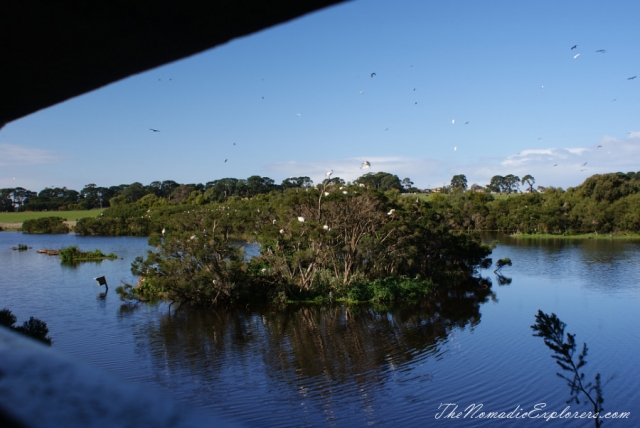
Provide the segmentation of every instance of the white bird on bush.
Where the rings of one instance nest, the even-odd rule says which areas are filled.
[[[323,227],[324,230],[329,230],[329,226],[325,224]]]
[[[161,235],[165,235],[166,230],[167,229],[163,228],[161,233],[163,234]]]
[[[324,196],[327,196],[331,193],[328,192],[324,192]]]
[[[365,169],[370,168],[371,165],[370,162],[365,160],[362,164],[360,168],[361,169]]]
[[[190,238],[190,240],[194,240],[196,237],[196,235],[192,235]]]
[[[305,222],[305,218],[301,216],[300,216],[297,218],[299,222],[303,222],[303,223]]]
[[[284,229],[280,229],[279,233],[282,234],[286,233],[285,232]]]
[[[395,210],[396,209],[392,209],[386,214],[389,216],[393,214]]]
[[[275,218],[273,221],[273,225],[276,225],[277,224],[277,220]]]
[[[343,194],[346,194],[344,195],[348,194],[348,191],[343,191]]]

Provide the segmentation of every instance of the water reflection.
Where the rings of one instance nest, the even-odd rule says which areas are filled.
[[[148,348],[158,377],[173,390],[180,381],[197,378],[198,400],[204,400],[203,405],[210,406],[219,401],[221,396],[201,393],[205,391],[231,394],[227,385],[229,373],[240,372],[244,378],[235,382],[250,383],[252,388],[243,392],[257,406],[268,401],[270,408],[279,405],[272,402],[273,396],[265,392],[277,389],[280,399],[291,395],[302,396],[324,408],[341,396],[362,396],[363,390],[371,394],[385,383],[395,371],[412,371],[422,361],[441,353],[441,349],[452,329],[477,326],[481,317],[479,308],[491,295],[489,288],[442,291],[421,303],[394,308],[376,307],[368,305],[288,305],[284,310],[236,308],[224,310],[183,309],[169,312],[144,326],[136,336],[140,347]],[[125,306],[122,315],[133,309]]]

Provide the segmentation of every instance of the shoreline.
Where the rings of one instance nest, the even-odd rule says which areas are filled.
[[[575,239],[579,240],[594,239],[603,240],[601,239],[616,240],[640,240],[640,234],[632,233],[622,234],[624,233],[618,233],[608,234],[610,233],[598,234],[593,233],[589,234],[566,235],[544,234],[509,234],[508,236],[511,238],[536,239]]]
[[[19,232],[22,227],[23,222],[8,222],[4,223],[0,223],[1,232],[2,231],[12,231],[17,232],[18,230]],[[72,230],[68,233],[73,233],[77,221],[73,220],[75,221],[64,221],[64,223]]]

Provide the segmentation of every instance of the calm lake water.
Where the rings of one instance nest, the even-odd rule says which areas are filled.
[[[55,349],[106,370],[127,381],[158,388],[177,399],[214,412],[246,426],[284,427],[293,426],[434,426],[479,427],[485,426],[592,427],[592,420],[492,419],[445,418],[443,403],[456,403],[459,413],[472,404],[482,404],[485,412],[527,411],[544,402],[546,411],[560,412],[568,405],[569,387],[555,374],[559,369],[541,338],[533,337],[531,327],[538,309],[558,315],[581,348],[583,341],[589,345],[585,374],[589,381],[599,372],[604,380],[605,411],[631,412],[629,419],[605,421],[604,428],[640,426],[640,373],[637,368],[640,351],[640,243],[613,241],[530,241],[501,237],[492,259],[510,257],[514,266],[503,269],[511,284],[501,286],[491,270],[484,272],[494,283],[490,293],[444,293],[418,305],[396,308],[333,304],[323,306],[293,305],[282,311],[250,306],[232,311],[200,310],[169,311],[166,305],[123,306],[114,289],[122,283],[136,281],[130,271],[131,262],[149,249],[146,238],[79,237],[72,235],[24,235],[15,231],[0,233],[0,308],[7,307],[17,316],[19,324],[33,316],[47,322]],[[82,249],[116,253],[119,259],[70,267],[61,265],[58,258],[36,253],[39,248],[60,248],[76,244]],[[104,300],[97,297],[101,290],[92,278],[105,274],[111,290]],[[569,404],[571,411],[591,410],[583,402]],[[23,253],[9,249],[20,243],[34,248]]]

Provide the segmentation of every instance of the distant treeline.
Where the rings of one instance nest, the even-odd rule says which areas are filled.
[[[484,191],[467,191],[462,187],[451,187],[447,194],[439,193],[432,194],[426,203],[445,220],[451,230],[460,232],[479,231],[498,231],[510,233],[538,233],[571,235],[589,233],[640,233],[640,173],[612,173],[592,176],[581,185],[567,190],[552,187],[535,189],[530,193],[524,193],[498,196]],[[148,236],[161,231],[170,218],[200,206],[223,204],[236,212],[247,211],[247,206],[239,201],[255,198],[219,195],[220,185],[212,186],[203,193],[195,191],[181,203],[151,194],[146,195],[132,203],[115,203],[97,219],[83,219],[77,223],[75,232],[79,234],[116,236],[121,235]],[[268,194],[261,194],[260,200],[269,200],[272,206],[282,203],[275,196],[289,192],[312,191],[318,192],[324,185],[329,193],[347,191],[347,185],[326,182],[316,187],[301,187],[284,191],[278,190]],[[229,228],[228,233],[238,237],[246,232],[239,224]],[[356,181],[357,187],[376,188],[364,182],[370,175],[365,175]],[[247,212],[244,217],[252,215]]]
[[[108,187],[100,187],[95,184],[87,184],[81,191],[65,188],[46,188],[38,193],[20,187],[0,189],[0,212],[79,210],[107,208],[128,203],[134,203],[149,195],[165,200],[171,204],[221,202],[230,197],[250,197],[275,191],[280,192],[290,188],[304,188],[313,187],[313,182],[308,176],[286,178],[279,186],[273,179],[266,177],[252,176],[246,179],[225,178],[208,182],[204,184],[180,184],[172,180],[155,181],[146,186],[138,182]],[[393,189],[404,192],[417,191],[408,177],[401,181],[396,175],[383,172],[367,174],[360,178],[360,182],[382,191]],[[345,181],[337,177],[331,179],[331,183],[345,185]]]

